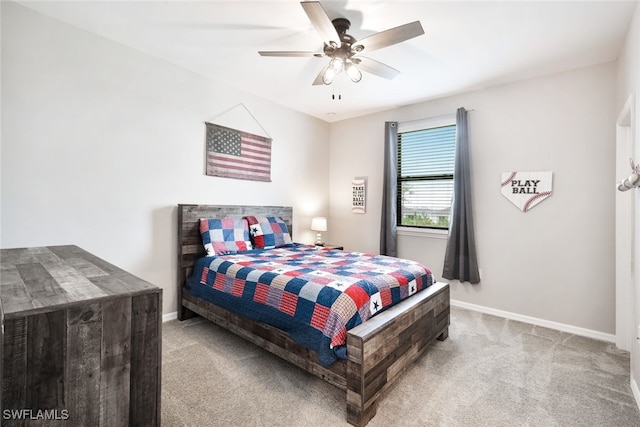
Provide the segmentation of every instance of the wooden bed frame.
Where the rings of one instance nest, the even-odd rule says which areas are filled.
[[[292,231],[292,207],[259,206],[187,205],[181,203],[178,207],[178,318],[182,320],[199,315],[263,348],[341,389],[346,391],[347,421],[353,426],[364,426],[376,413],[378,398],[435,339],[442,340],[447,339],[450,313],[449,285],[445,283],[437,283],[377,315],[348,332],[347,341],[348,360],[339,360],[327,368],[319,364],[316,353],[301,346],[279,329],[241,317],[192,295],[183,289],[186,278],[192,273],[194,262],[205,254],[199,231],[199,220],[203,218],[242,217],[248,215],[281,217]]]

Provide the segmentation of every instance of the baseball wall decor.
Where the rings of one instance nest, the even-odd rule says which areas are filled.
[[[352,213],[364,214],[366,210],[366,177],[355,177],[352,181]]]
[[[617,189],[622,192],[628,191],[633,188],[640,188],[640,164],[634,164],[633,158],[629,158],[630,162],[632,173],[628,178],[624,179],[618,184]]]
[[[502,172],[501,193],[515,205],[524,212],[526,212],[547,198],[552,194],[552,171],[543,171],[541,172]]]

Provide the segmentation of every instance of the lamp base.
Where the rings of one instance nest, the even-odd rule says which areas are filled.
[[[322,246],[325,244],[322,241],[321,233],[319,231],[316,236],[315,246]]]

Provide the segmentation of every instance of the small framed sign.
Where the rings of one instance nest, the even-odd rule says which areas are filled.
[[[501,193],[523,212],[527,212],[547,198],[552,194],[552,189],[553,175],[551,171],[543,171],[539,172],[502,172]]]
[[[364,214],[366,210],[366,177],[357,177],[352,180],[352,213]]]

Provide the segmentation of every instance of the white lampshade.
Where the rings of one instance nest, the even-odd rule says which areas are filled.
[[[316,231],[327,231],[327,221],[325,217],[313,217],[312,219],[311,226],[311,230]]]

